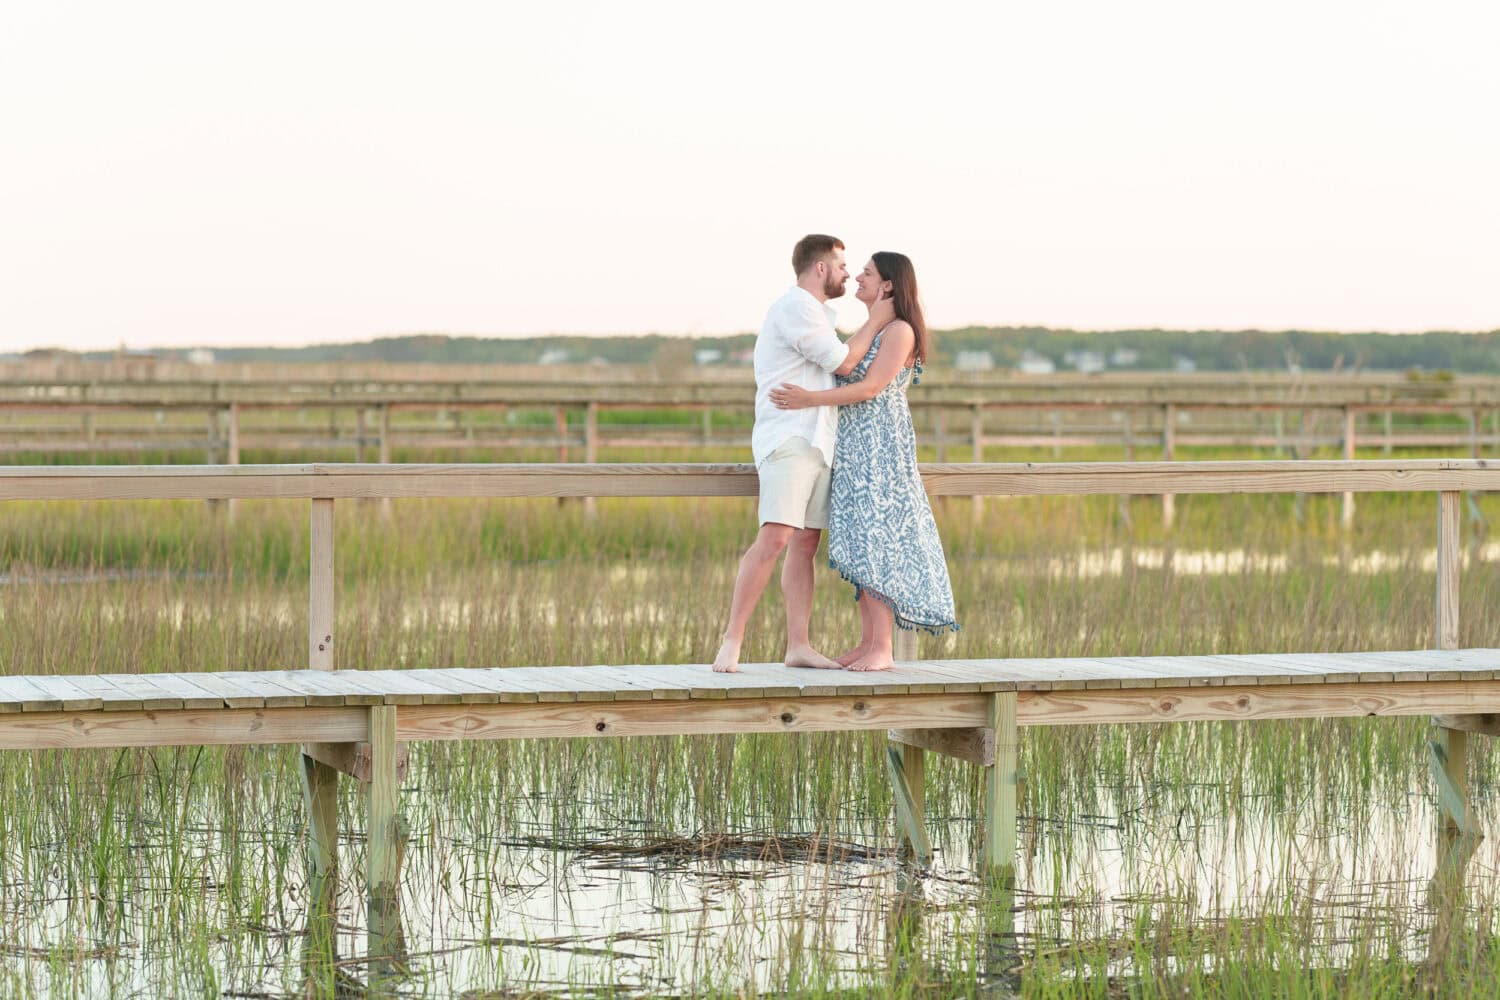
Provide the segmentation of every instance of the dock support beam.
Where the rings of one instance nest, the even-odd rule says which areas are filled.
[[[924,808],[924,793],[925,763],[922,749],[906,746],[887,745],[887,765],[892,786],[895,811],[902,842],[902,855],[913,858],[923,868],[931,862],[932,852],[925,829]]]
[[[304,798],[309,818],[309,868],[307,880],[308,912],[307,928],[308,938],[304,971],[311,987],[311,995],[332,997],[337,956],[336,945],[337,882],[338,772],[303,753],[301,760]]]
[[[398,787],[396,763],[396,705],[378,705],[369,708],[369,727],[371,754],[371,779],[368,796],[367,838],[367,951],[370,986],[378,996],[380,982],[405,970],[404,935],[401,927],[399,903],[399,866],[402,838],[398,809]]]
[[[1017,800],[1019,753],[1017,718],[1017,695],[1014,691],[994,693],[990,698],[988,723],[995,735],[994,764],[987,769],[985,787],[985,805],[984,862],[986,880],[1006,891],[1015,887],[1015,862],[1017,850]]]

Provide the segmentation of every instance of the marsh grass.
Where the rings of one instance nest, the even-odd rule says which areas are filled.
[[[1440,966],[1426,965],[1432,823],[1423,719],[1046,728],[1026,731],[1021,873],[1013,937],[975,876],[978,770],[941,759],[929,763],[927,806],[939,860],[921,879],[896,864],[881,738],[870,733],[417,745],[401,802],[414,830],[402,889],[413,968],[409,995],[741,995],[932,997],[1015,991],[1028,996],[1462,996],[1496,993],[1500,966],[1492,947],[1496,851],[1486,845],[1472,868],[1466,913]],[[299,989],[305,904],[302,797],[290,747],[0,754],[0,990],[9,996],[288,996]],[[1149,498],[991,498],[976,522],[967,499],[938,505],[964,631],[922,647],[944,656],[1084,656],[1416,648],[1431,644],[1435,500],[1429,495],[1362,496],[1354,530],[1338,529],[1338,497],[1243,497],[1181,497],[1171,534]],[[339,665],[349,667],[501,666],[704,661],[714,648],[736,561],[753,528],[750,500],[600,500],[593,518],[577,503],[517,501],[398,501],[390,524],[373,504],[340,502],[337,523]],[[0,528],[0,663],[8,673],[294,668],[306,665],[307,508],[303,502],[243,502],[233,523],[204,503],[8,503]],[[357,789],[344,782],[340,940],[347,975],[362,975],[362,822]],[[1495,554],[1472,528],[1461,598],[1461,643],[1500,647]],[[855,623],[847,589],[826,575],[817,590],[816,639],[831,650],[853,642]],[[777,659],[782,608],[773,587],[751,626],[747,659]],[[1494,826],[1495,755],[1476,738],[1472,782],[1484,826]]]

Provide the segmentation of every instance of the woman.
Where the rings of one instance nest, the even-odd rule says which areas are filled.
[[[893,665],[892,624],[937,633],[958,628],[950,583],[936,526],[918,470],[914,432],[906,398],[907,385],[916,383],[928,354],[929,340],[918,299],[914,269],[906,255],[877,251],[858,276],[856,298],[868,305],[891,297],[897,319],[878,332],[860,363],[831,390],[812,391],[787,383],[769,393],[776,406],[789,409],[829,405],[840,405],[837,443],[833,462],[829,524],[830,565],[854,585],[861,618],[861,642],[837,661],[854,671],[889,670]]]

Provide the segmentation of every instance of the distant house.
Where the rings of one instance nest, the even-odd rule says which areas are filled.
[[[739,365],[751,365],[754,361],[754,353],[753,349],[742,349],[731,354],[730,359],[731,363]]]
[[[1186,374],[1196,372],[1197,368],[1196,362],[1191,358],[1179,355],[1175,355],[1173,359],[1174,372]]]
[[[543,352],[538,359],[538,363],[544,365],[553,365],[560,364],[568,360],[569,355],[567,350],[560,348],[549,348]]]
[[[1106,367],[1106,360],[1102,352],[1086,350],[1065,352],[1064,362],[1084,374],[1090,374],[1104,371]]]
[[[213,364],[215,357],[214,352],[210,350],[201,348],[195,348],[187,352],[186,357],[187,362],[197,365],[204,365]]]
[[[1056,364],[1049,358],[1029,350],[1025,350],[1016,368],[1019,373],[1029,375],[1047,375],[1054,374],[1056,370]]]
[[[708,348],[695,350],[694,357],[695,364],[700,366],[714,364],[720,362],[723,358],[723,351],[718,349]]]
[[[956,353],[955,368],[960,371],[987,371],[994,369],[994,362],[991,352],[984,350],[961,350]]]
[[[1109,360],[1110,364],[1116,367],[1128,367],[1138,363],[1140,355],[1136,349],[1122,347],[1114,350],[1111,354]]]

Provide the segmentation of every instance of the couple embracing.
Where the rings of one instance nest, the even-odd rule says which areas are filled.
[[[787,553],[781,579],[787,618],[786,666],[871,671],[893,667],[892,626],[937,632],[958,628],[945,559],[919,471],[906,389],[917,382],[930,348],[912,264],[905,255],[877,251],[856,277],[856,297],[870,310],[866,323],[846,342],[839,339],[828,300],[843,296],[849,277],[841,240],[815,233],[797,242],[791,259],[797,283],[771,306],[754,348],[756,392],[752,448],[759,478],[759,532],[738,568],[727,630],[712,666],[716,672],[736,672],[746,625],[781,553]],[[829,531],[830,564],[854,587],[861,624],[860,644],[834,660],[813,649],[809,634],[814,582],[813,563],[824,527]]]

